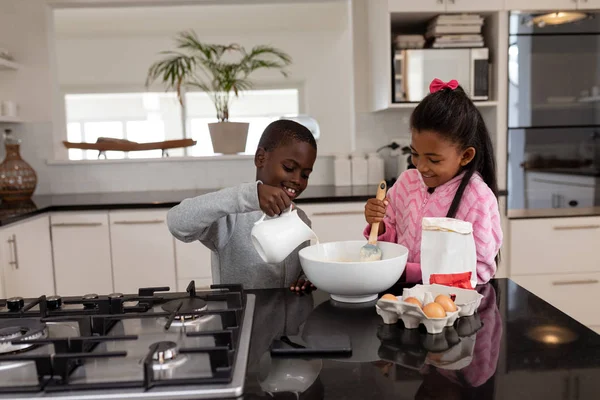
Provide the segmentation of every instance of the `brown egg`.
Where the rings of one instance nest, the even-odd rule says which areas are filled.
[[[382,299],[389,300],[398,301],[397,297],[391,294],[385,294],[380,298]]]
[[[446,313],[444,309],[440,304],[434,302],[428,304],[423,307],[423,311],[427,317],[432,318],[442,318],[446,316]]]
[[[453,302],[451,298],[443,294],[441,294],[437,296],[436,295],[435,302],[436,303],[442,306],[446,312],[453,312],[457,310],[456,304]]]
[[[404,300],[404,301],[408,303],[411,303],[417,305],[421,308],[423,307],[422,304],[417,298],[413,297],[409,297]]]

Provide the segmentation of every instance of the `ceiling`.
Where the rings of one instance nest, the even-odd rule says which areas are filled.
[[[215,33],[309,31],[337,31],[345,29],[349,22],[349,5],[347,1],[311,1],[299,2],[289,0],[266,4],[260,4],[213,4],[166,6],[85,8],[63,8],[54,10],[55,33],[60,37],[139,35],[168,34],[182,30],[193,29],[198,33],[205,32]]]

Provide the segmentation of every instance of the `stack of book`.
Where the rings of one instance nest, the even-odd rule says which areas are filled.
[[[427,31],[426,36],[430,41],[433,48],[453,48],[484,47],[484,41],[481,32],[484,21],[482,16],[474,14],[458,14],[456,15],[440,15],[430,21]]]

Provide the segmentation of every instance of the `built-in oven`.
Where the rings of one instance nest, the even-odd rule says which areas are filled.
[[[585,207],[600,205],[598,190],[600,178],[600,13],[539,13],[533,14],[512,12],[509,19],[510,27],[508,63],[508,209],[562,208]]]

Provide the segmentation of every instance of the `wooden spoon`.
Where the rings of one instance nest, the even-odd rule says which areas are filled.
[[[360,255],[360,261],[363,262],[372,261],[376,261],[381,260],[382,256],[381,249],[377,245],[377,241],[379,226],[380,222],[376,222],[372,224],[368,242],[366,245],[361,248]],[[381,201],[385,200],[387,186],[385,181],[381,181],[378,187],[376,198]]]

